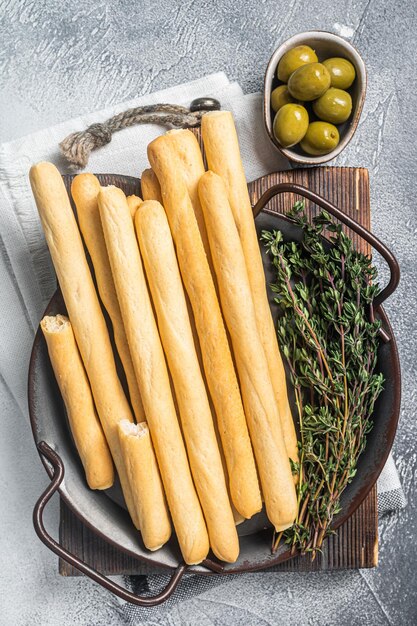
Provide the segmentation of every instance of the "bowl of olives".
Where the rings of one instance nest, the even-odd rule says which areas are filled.
[[[367,79],[365,65],[359,53],[349,42],[334,34],[322,31],[308,31],[294,36],[287,40],[273,53],[266,70],[264,86],[264,121],[269,138],[276,148],[291,161],[305,165],[320,164],[335,158],[347,145],[355,133],[362,110],[366,92]]]

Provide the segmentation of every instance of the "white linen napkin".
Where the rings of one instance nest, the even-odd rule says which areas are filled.
[[[288,162],[277,154],[268,141],[262,121],[262,100],[260,94],[243,95],[238,83],[230,83],[224,73],[217,73],[192,82],[139,98],[102,111],[80,117],[0,146],[0,280],[2,297],[0,303],[0,339],[2,347],[0,354],[0,394],[12,395],[16,411],[16,422],[23,416],[28,420],[26,390],[28,362],[34,335],[44,309],[55,289],[56,280],[29,185],[28,172],[32,163],[42,160],[49,160],[56,164],[63,174],[72,171],[60,156],[58,143],[71,132],[84,129],[92,123],[103,121],[116,113],[137,105],[164,102],[187,105],[197,97],[212,96],[220,100],[222,108],[231,110],[235,117],[247,179],[252,180],[270,172],[289,168]],[[110,144],[92,153],[87,170],[97,173],[118,173],[136,176],[147,166],[146,145],[166,128],[155,125],[139,125],[124,130],[114,135]],[[378,483],[380,512],[405,507],[405,499],[394,463],[391,456]],[[197,592],[216,582],[226,584],[229,579],[193,577],[182,583],[181,590],[173,596],[172,603]],[[147,585],[151,592],[167,583],[164,575],[148,576]],[[131,606],[126,609],[126,618],[134,622],[145,614]]]

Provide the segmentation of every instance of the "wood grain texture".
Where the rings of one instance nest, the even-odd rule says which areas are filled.
[[[313,563],[309,557],[297,557],[264,571],[300,572],[321,571],[375,567],[378,562],[378,545],[377,490],[375,485],[369,495],[351,518],[340,527],[335,535],[330,536],[326,541],[322,552]],[[98,537],[78,519],[61,500],[60,507],[60,522],[59,535],[60,543],[71,552],[99,571],[107,575],[126,574],[154,574],[163,570],[131,557]],[[64,576],[79,576],[79,572],[64,561],[59,560],[59,573]]]
[[[376,567],[378,560],[378,532],[377,489],[375,485],[365,500],[353,515],[338,529],[337,533],[326,540],[323,551],[313,563],[308,557],[297,557],[274,567],[270,571],[318,571]],[[248,185],[253,205],[265,190],[275,184],[282,182],[292,182],[300,184],[318,193],[366,227],[370,228],[370,204],[368,171],[362,168],[323,167],[308,169],[298,169],[270,174]],[[99,538],[89,529],[83,525],[61,500],[61,514],[59,534],[60,543],[66,548],[103,573],[111,575],[120,574],[142,574],[155,573],[155,569],[147,564],[131,557]],[[290,208],[296,199],[293,194],[283,194],[272,199],[268,205],[269,209],[284,213]],[[60,574],[66,576],[80,575],[78,571],[60,559],[59,566]],[[369,246],[354,234],[349,233],[357,247],[367,254],[370,252]],[[313,215],[317,209],[313,204],[306,200],[306,208]]]

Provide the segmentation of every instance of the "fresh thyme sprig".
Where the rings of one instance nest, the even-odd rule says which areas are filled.
[[[311,552],[313,560],[321,548],[323,540],[330,533],[333,518],[340,510],[340,495],[355,475],[358,458],[365,446],[366,437],[372,426],[371,418],[375,402],[383,387],[383,375],[375,373],[380,322],[373,318],[371,305],[379,290],[376,280],[376,271],[369,258],[354,249],[350,239],[324,210],[310,224],[304,211],[304,202],[297,202],[289,215],[303,230],[302,242],[285,241],[280,231],[263,231],[262,238],[276,268],[276,283],[271,286],[280,309],[277,331],[280,347],[288,366],[294,390],[299,422],[299,463],[293,465],[293,471],[298,473],[298,514],[294,525],[283,534],[286,543],[302,553]],[[273,541],[273,550],[277,549],[282,533]],[[324,234],[331,243],[325,241]]]

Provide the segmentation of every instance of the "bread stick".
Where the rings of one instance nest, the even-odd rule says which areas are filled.
[[[192,306],[202,354],[206,379],[214,406],[228,470],[231,497],[238,512],[248,519],[262,507],[255,464],[239,389],[215,288],[188,191],[180,171],[171,142],[166,135],[155,139],[148,147],[148,157],[160,183],[163,200],[175,246],[182,278]]]
[[[129,195],[131,196],[127,196],[127,201],[128,205],[131,215],[132,219],[133,219],[137,210],[142,203],[143,201],[139,196],[135,195]]]
[[[147,287],[134,229],[126,199],[122,191],[115,187],[101,188],[99,196],[99,208],[114,281],[138,383],[171,515],[184,560],[189,564],[201,562],[207,554],[209,547],[208,535],[200,505],[194,486],[171,392],[168,373]]]
[[[178,162],[178,171],[181,175],[187,187],[196,218],[201,237],[207,257],[209,261],[210,268],[214,274],[211,260],[211,256],[204,219],[198,193],[198,182],[205,171],[203,159],[200,147],[197,139],[193,132],[187,129],[174,129],[169,131],[165,135],[166,139],[170,144]]]
[[[119,475],[125,499],[134,524],[138,528],[138,521],[135,517],[133,502],[135,495],[135,486],[130,486],[122,462],[116,424],[122,419],[134,420],[127,400],[117,375],[115,363],[107,328],[86,259],[82,241],[61,175],[53,163],[41,162],[30,169],[30,181],[52,259],[78,346],[90,384],[96,408]]]
[[[144,200],[153,200],[158,201],[161,205],[163,204],[160,185],[154,171],[150,168],[143,171],[141,178],[141,189]],[[193,335],[195,348],[196,349],[201,371],[202,371],[206,387],[207,389],[207,382],[204,374],[202,357],[194,318],[191,305],[187,294],[185,292],[188,313]],[[214,418],[214,408],[212,404],[210,396],[209,397],[210,406]],[[223,454],[220,441],[220,453]],[[176,402],[175,392],[174,394],[174,402]],[[225,463],[223,455],[222,460],[223,464]]]
[[[211,548],[218,558],[227,562],[235,562],[239,553],[239,543],[229,499],[211,411],[197,356],[180,273],[171,234],[165,212],[161,204],[155,201],[145,201],[136,213],[135,224],[141,254],[157,317],[159,332],[176,393],[182,427],[193,477],[207,525]]]
[[[132,406],[137,422],[144,421],[145,417],[128,344],[112,275],[103,232],[98,206],[98,194],[100,190],[100,184],[98,180],[93,174],[84,173],[75,177],[71,186],[71,193],[76,206],[80,229],[93,264],[99,294],[112,322],[115,343],[125,372]],[[138,205],[137,200],[135,195],[130,202]]]
[[[76,343],[69,319],[62,315],[44,317],[40,325],[47,344],[49,356],[62,397],[64,401],[71,430],[77,450],[84,468],[88,485],[92,489],[108,489],[113,483],[114,475],[112,458],[98,417],[95,409],[90,387]]]
[[[171,533],[171,528],[168,511],[161,480],[148,428],[145,422],[135,424],[123,419],[118,425],[118,432],[119,440],[126,471],[130,481],[138,486],[139,490],[134,502],[137,517],[139,521],[142,538],[146,548],[152,551],[157,550],[169,540]]]
[[[278,407],[286,445],[290,458],[297,462],[298,456],[297,437],[288,398],[284,366],[278,345],[277,338],[268,300],[263,265],[244,172],[240,154],[238,140],[232,114],[227,111],[215,111],[203,115],[201,127],[208,167],[223,178],[243,249],[257,320],[257,324],[267,361],[276,400]]]
[[[218,283],[223,312],[232,341],[244,404],[262,487],[268,517],[278,532],[292,525],[297,513],[297,501],[294,483],[266,358],[259,335],[244,254],[223,180],[215,173],[208,171],[199,181],[199,194],[202,205]]]
[[[150,168],[143,171],[141,178],[141,187],[144,200],[153,200],[157,201],[163,206],[160,184],[153,170]],[[194,341],[201,368],[202,366],[202,361],[201,352],[191,306],[187,294],[185,294],[189,316],[193,333]]]
[[[160,202],[162,205],[162,199],[160,186],[157,178],[154,172],[151,168],[143,170],[141,177],[141,190],[142,196],[144,201],[149,200],[154,200]]]

